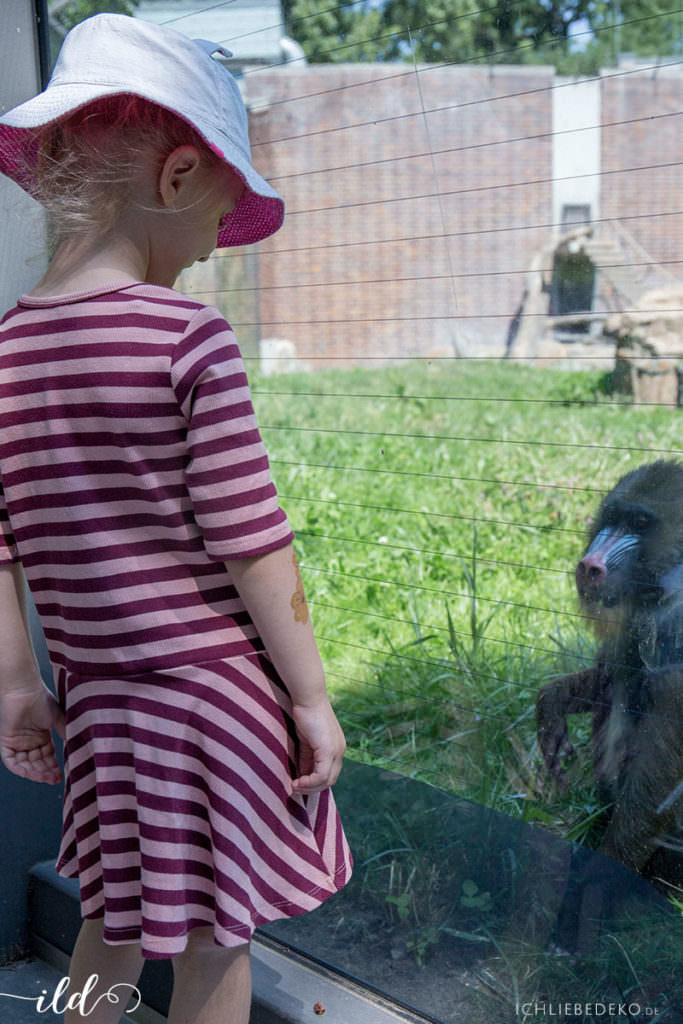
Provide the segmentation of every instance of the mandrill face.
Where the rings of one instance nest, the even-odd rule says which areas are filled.
[[[622,510],[613,507],[607,509],[601,521],[600,528],[576,568],[576,586],[581,603],[587,605],[600,603],[605,607],[612,607],[628,599],[636,600],[645,581],[642,554],[646,533],[656,531],[657,521],[648,510],[632,507]]]
[[[683,467],[676,463],[660,461],[640,468],[623,477],[602,504],[592,530],[589,546],[576,568],[576,585],[581,605],[593,614],[625,604],[635,609],[656,605],[668,600],[674,591],[680,592],[683,578]]]

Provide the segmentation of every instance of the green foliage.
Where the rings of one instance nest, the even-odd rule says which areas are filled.
[[[140,0],[66,0],[48,0],[48,9],[51,23],[58,27],[65,32],[87,18],[99,13],[118,13],[131,15]]]
[[[573,3],[562,0],[540,3],[535,0],[505,0],[492,4],[480,4],[470,0],[427,0],[419,3],[415,0],[388,0],[388,13],[393,20],[404,26],[411,26],[409,52],[417,61],[431,63],[462,62],[474,59],[490,60],[495,63],[555,63],[556,54],[567,50],[570,27],[587,16],[589,6],[588,0],[577,0]]]
[[[337,5],[316,0],[293,0],[284,4],[288,31],[302,46],[310,62],[317,63],[359,61],[369,62],[386,58],[390,51],[390,37],[397,29],[388,25],[382,9],[368,6],[364,0],[355,0]]]
[[[280,497],[295,530],[304,580],[332,692],[355,759],[391,768],[578,840],[592,843],[602,813],[591,784],[590,723],[577,715],[571,725],[578,756],[570,766],[570,787],[565,795],[550,784],[541,768],[535,740],[534,699],[542,682],[591,661],[595,644],[577,609],[572,572],[591,516],[601,496],[624,472],[677,446],[680,413],[664,408],[636,407],[611,399],[605,373],[547,371],[500,362],[446,360],[373,370],[328,371],[252,381],[255,402]]]
[[[414,60],[427,63],[459,63],[476,60],[512,64],[551,64],[562,74],[593,74],[601,67],[615,62],[624,51],[645,56],[679,53],[682,37],[681,11],[668,0],[508,0],[485,4],[469,0],[386,0],[381,4],[355,0],[338,6],[326,0],[285,0],[284,7],[287,32],[300,43],[311,62]]]
[[[516,1008],[522,1004],[577,1002],[588,1004],[640,1005],[642,1009],[635,1018],[677,1022],[683,1019],[683,990],[681,983],[683,968],[682,928],[676,919],[656,908],[643,908],[623,914],[611,929],[603,934],[587,956],[559,956],[550,947],[543,955],[533,946],[508,938],[496,943],[496,955],[488,958],[473,970],[470,985],[476,991],[477,1005],[471,1018],[480,1021],[494,1021],[498,1024],[518,1024],[520,1016]],[[577,1018],[585,1022],[601,1020],[601,1016],[588,1013]]]
[[[489,892],[484,892],[480,890],[478,885],[472,879],[466,879],[462,885],[462,895],[460,899],[461,906],[480,909],[484,911],[490,910],[492,905],[492,900]]]
[[[616,0],[599,0],[592,9],[591,25],[599,38],[605,61],[615,62],[622,53],[631,53],[642,56],[680,55],[683,44],[683,14],[680,5],[667,0]]]
[[[375,804],[376,794],[365,789],[365,826],[354,842],[357,875],[362,879],[363,907],[373,915],[375,941],[390,941],[391,956],[399,960],[408,955],[421,965],[428,960],[445,937],[448,948],[468,946],[468,953],[476,955],[490,941],[486,933],[488,926],[500,926],[496,913],[504,919],[508,911],[501,896],[504,890],[500,878],[491,879],[496,899],[484,887],[489,885],[489,879],[471,877],[472,865],[466,866],[473,836],[460,834],[460,841],[444,850],[442,832],[433,826],[436,811],[429,786],[421,790],[411,789],[411,806]],[[454,824],[441,801],[437,801],[447,817],[440,819],[447,836]],[[379,908],[381,920],[374,916]]]

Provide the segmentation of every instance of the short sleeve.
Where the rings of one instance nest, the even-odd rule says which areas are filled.
[[[206,551],[212,559],[224,561],[263,554],[290,543],[293,535],[284,511],[280,508],[265,449],[256,421],[243,362],[234,334],[217,310],[205,307],[192,318],[174,353],[171,369],[172,386],[187,425],[187,462],[185,476],[195,519],[202,534]]]
[[[1,481],[0,482],[0,564],[5,564],[19,560],[18,553],[10,523],[4,493]]]

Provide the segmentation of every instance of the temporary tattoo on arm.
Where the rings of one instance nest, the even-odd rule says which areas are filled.
[[[297,581],[296,589],[291,599],[290,604],[294,611],[294,615],[295,621],[306,623],[308,622],[309,617],[303,585],[298,562],[296,554],[293,554],[293,563],[295,568]]]

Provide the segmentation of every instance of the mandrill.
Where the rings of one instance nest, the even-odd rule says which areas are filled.
[[[576,583],[582,610],[595,621],[601,645],[595,665],[554,680],[542,687],[537,698],[538,739],[546,765],[556,780],[565,785],[561,758],[574,752],[568,736],[567,715],[591,711],[594,773],[601,801],[610,805],[601,851],[650,879],[666,891],[683,887],[683,465],[673,461],[656,461],[626,474],[602,502],[590,533],[588,547],[576,570]]]

